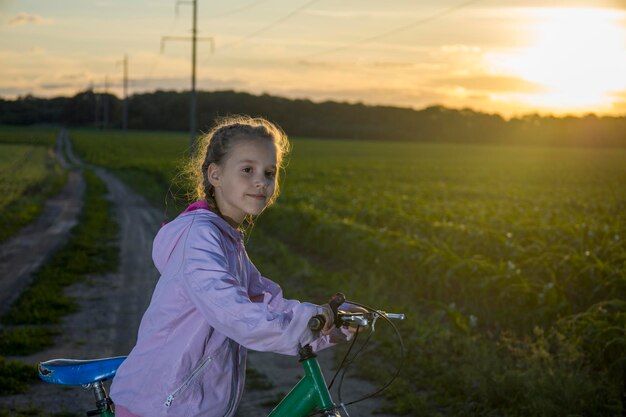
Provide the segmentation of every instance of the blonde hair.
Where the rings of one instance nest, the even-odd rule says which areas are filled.
[[[197,140],[193,154],[189,161],[183,169],[183,173],[191,185],[190,196],[192,200],[205,200],[211,210],[221,215],[214,196],[214,188],[208,178],[208,168],[211,163],[218,164],[222,163],[234,144],[243,140],[270,140],[276,147],[277,166],[276,183],[275,191],[267,206],[273,204],[279,194],[279,174],[284,165],[285,157],[290,152],[290,144],[286,135],[281,128],[264,118],[241,115],[219,118],[211,129]],[[247,215],[246,220],[250,223],[253,219]]]

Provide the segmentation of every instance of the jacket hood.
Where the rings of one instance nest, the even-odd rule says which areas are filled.
[[[209,221],[217,227],[223,235],[237,241],[241,241],[243,237],[242,233],[233,227],[217,214],[210,210],[206,201],[198,201],[189,206],[177,217],[172,221],[163,225],[157,234],[154,240],[153,245],[152,255],[154,263],[158,270],[162,274],[173,251],[180,239],[185,237],[193,224],[200,215],[203,221]]]

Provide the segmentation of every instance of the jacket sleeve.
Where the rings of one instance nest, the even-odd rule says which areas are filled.
[[[273,288],[274,295],[258,302],[252,302],[245,287],[241,283],[239,279],[229,272],[228,259],[221,241],[221,233],[209,224],[199,224],[191,231],[185,246],[183,284],[191,300],[210,325],[223,334],[249,349],[296,355],[300,345],[311,343],[315,337],[307,326],[308,319],[319,312],[320,308],[313,304],[283,299],[280,287]]]
[[[250,270],[249,274],[250,280],[250,286],[249,291],[250,299],[254,302],[268,302],[275,307],[284,309],[288,309],[290,304],[298,301],[284,299],[282,295],[282,290],[278,284],[267,278],[262,276],[254,266],[250,262]],[[352,334],[348,330],[335,328],[328,335],[320,336],[310,343],[311,347],[316,352],[342,342],[348,341],[352,338]]]

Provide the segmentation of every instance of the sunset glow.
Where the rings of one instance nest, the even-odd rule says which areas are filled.
[[[437,104],[455,108],[468,108],[510,116],[535,112],[546,114],[626,114],[626,4],[620,0],[572,0],[569,7],[545,7],[541,0],[513,0],[506,2],[447,0],[399,1],[383,5],[373,0],[348,0],[336,4],[327,0],[295,2],[291,0],[212,2],[199,1],[199,36],[213,38],[216,50],[212,54],[208,42],[198,44],[197,88],[201,90],[234,90],[316,100],[334,100],[420,108]],[[160,50],[161,37],[189,37],[191,9],[185,1],[176,14],[176,0],[105,0],[44,2],[33,0],[0,2],[0,97],[13,98],[29,94],[46,97],[70,96],[90,88],[122,95],[121,64],[124,54],[129,56],[130,93],[160,90],[188,90],[190,86],[190,42],[172,41]]]
[[[626,89],[626,30],[619,20],[624,20],[626,14],[614,10],[592,9],[537,9],[529,12],[535,17],[536,23],[528,30],[533,44],[529,48],[501,54],[490,54],[487,58],[496,71],[504,71],[545,87],[545,92],[524,95],[517,98],[541,109],[553,109],[557,111],[581,111],[585,109],[610,109],[617,93]]]

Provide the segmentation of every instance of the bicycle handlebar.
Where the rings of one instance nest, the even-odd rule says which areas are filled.
[[[388,319],[403,320],[405,319],[405,315],[401,313],[389,313],[382,311],[354,312],[349,312],[338,310],[338,307],[345,302],[345,297],[342,293],[338,293],[330,300],[329,304],[335,315],[335,326],[338,327],[349,325],[365,327],[374,322],[380,317],[383,316]],[[316,315],[309,320],[308,327],[313,331],[319,331],[323,329],[326,322],[324,315]]]

